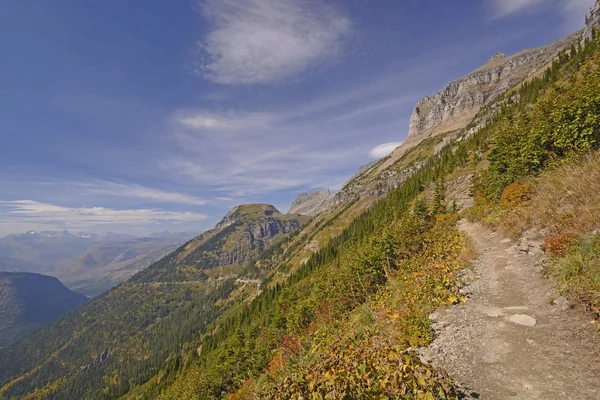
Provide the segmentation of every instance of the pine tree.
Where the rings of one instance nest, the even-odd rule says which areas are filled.
[[[443,175],[436,181],[435,185],[434,196],[432,210],[434,215],[446,212],[446,192],[445,183]]]

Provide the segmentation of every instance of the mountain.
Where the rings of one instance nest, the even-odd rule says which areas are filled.
[[[328,188],[323,190],[318,190],[308,193],[303,193],[299,194],[292,204],[287,214],[297,214],[310,216],[314,216],[324,211],[332,205],[334,197],[330,192]]]
[[[193,232],[172,233],[168,232],[154,233],[150,237],[138,238],[132,235],[109,232],[102,235],[92,233],[80,232],[73,234],[67,231],[44,231],[4,236],[0,241],[0,271],[17,271],[42,273],[57,277],[71,289],[90,296],[94,296],[127,279],[156,260],[157,256],[166,254],[176,246],[181,244],[195,236]]]
[[[5,257],[14,260],[21,260],[24,266],[20,266],[15,262],[0,265],[1,268],[7,270],[24,271],[26,267],[28,272],[41,272],[46,273],[62,265],[65,260],[77,256],[91,247],[104,241],[102,236],[90,234],[88,235],[74,235],[66,231],[57,232],[53,231],[34,232],[32,231],[26,233],[10,235],[4,237],[0,239],[0,257]]]
[[[59,278],[71,289],[89,296],[95,296],[126,280],[163,256],[174,250],[185,241],[183,236],[170,234],[152,238],[129,239],[124,241],[109,242],[96,245],[74,258],[64,262],[64,266],[50,273]]]
[[[149,280],[170,281],[189,281],[205,279],[205,270],[228,266],[231,269],[239,268],[270,246],[281,241],[304,225],[310,218],[305,216],[282,214],[273,206],[266,204],[248,204],[234,207],[214,228],[193,239],[179,249],[165,258],[134,277],[133,281]]]
[[[13,273],[5,272],[0,272],[0,347],[7,346],[41,326],[60,317],[88,301],[86,297],[67,289],[58,279],[38,274],[17,272]]]
[[[199,235],[199,233],[194,231],[182,232],[178,232],[174,233],[167,231],[157,232],[152,233],[147,237],[158,239],[169,239],[178,240],[182,242],[186,241],[194,237]]]
[[[591,278],[581,284],[581,276],[593,276],[597,269],[596,244],[577,243],[587,255],[579,258],[564,249],[574,236],[561,228],[574,217],[586,223],[587,232],[576,231],[586,241],[600,219],[597,176],[598,162],[590,162],[585,169],[571,168],[586,179],[548,177],[545,166],[560,167],[587,152],[600,150],[600,74],[600,36],[578,47],[584,31],[523,57],[495,55],[483,68],[457,81],[439,96],[440,101],[455,104],[456,110],[440,110],[435,100],[428,109],[422,101],[411,139],[389,156],[364,169],[336,194],[333,204],[313,218],[280,212],[268,204],[237,205],[214,227],[83,306],[0,351],[0,398],[70,399],[79,398],[161,399],[402,398],[459,399],[459,386],[439,367],[423,361],[415,350],[430,344],[434,336],[433,316],[436,310],[469,301],[462,282],[474,255],[466,236],[459,230],[458,211],[471,205],[463,215],[492,224],[520,225],[526,233],[530,222],[540,224],[553,218],[554,227],[540,226],[550,236],[544,245],[553,252],[565,252],[568,259],[550,259],[552,271],[563,260],[565,271],[556,274],[563,285],[569,279],[575,299],[587,299],[589,309],[598,310],[598,287]],[[531,189],[544,179],[555,186],[569,183],[569,191]],[[521,240],[513,250],[523,254],[538,247]],[[539,218],[524,218],[529,202],[534,200]],[[569,223],[570,230],[583,224]],[[576,45],[565,49],[566,40]]]
[[[366,195],[382,196],[402,183],[432,155],[440,151],[444,145],[465,133],[466,127],[473,134],[475,126],[483,124],[497,109],[492,109],[480,116],[480,111],[490,105],[503,94],[523,81],[539,75],[549,66],[559,53],[578,43],[584,33],[580,31],[548,45],[533,49],[525,50],[508,57],[498,51],[488,62],[469,74],[446,85],[442,91],[432,96],[424,96],[415,107],[411,116],[407,140],[388,156],[359,170],[341,189],[335,196],[335,202],[347,202]]]

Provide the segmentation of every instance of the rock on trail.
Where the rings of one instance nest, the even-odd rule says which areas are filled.
[[[432,316],[437,337],[429,347],[421,349],[422,357],[435,365],[443,367],[455,381],[465,388],[467,396],[484,399],[549,399],[600,400],[600,337],[591,321],[582,310],[570,308],[565,300],[554,292],[551,281],[543,275],[543,253],[536,243],[516,243],[478,224],[461,222],[461,229],[473,238],[479,256],[472,271],[467,271],[464,279],[472,282],[461,290],[469,298],[465,304],[441,310]]]

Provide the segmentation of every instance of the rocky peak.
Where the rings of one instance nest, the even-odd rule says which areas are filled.
[[[215,227],[219,229],[229,226],[241,220],[264,217],[268,217],[274,215],[282,215],[274,206],[267,204],[244,204],[232,208]]]
[[[334,195],[330,193],[329,189],[322,190],[318,190],[308,193],[303,193],[299,194],[292,204],[287,214],[297,214],[311,216],[315,216],[328,208],[332,203]]]
[[[505,58],[505,54],[503,53],[498,50],[490,59],[488,62],[492,62],[498,59],[500,59]]]

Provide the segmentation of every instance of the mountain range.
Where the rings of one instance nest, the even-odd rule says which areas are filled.
[[[80,232],[74,234],[67,231],[50,231],[32,232],[10,235],[0,238],[0,271],[15,272],[35,272],[57,277],[71,289],[90,296],[94,296],[123,281],[176,248],[180,244],[197,235],[192,232],[173,233],[169,232],[159,232],[140,238],[126,234],[108,233],[101,235],[92,233]]]

